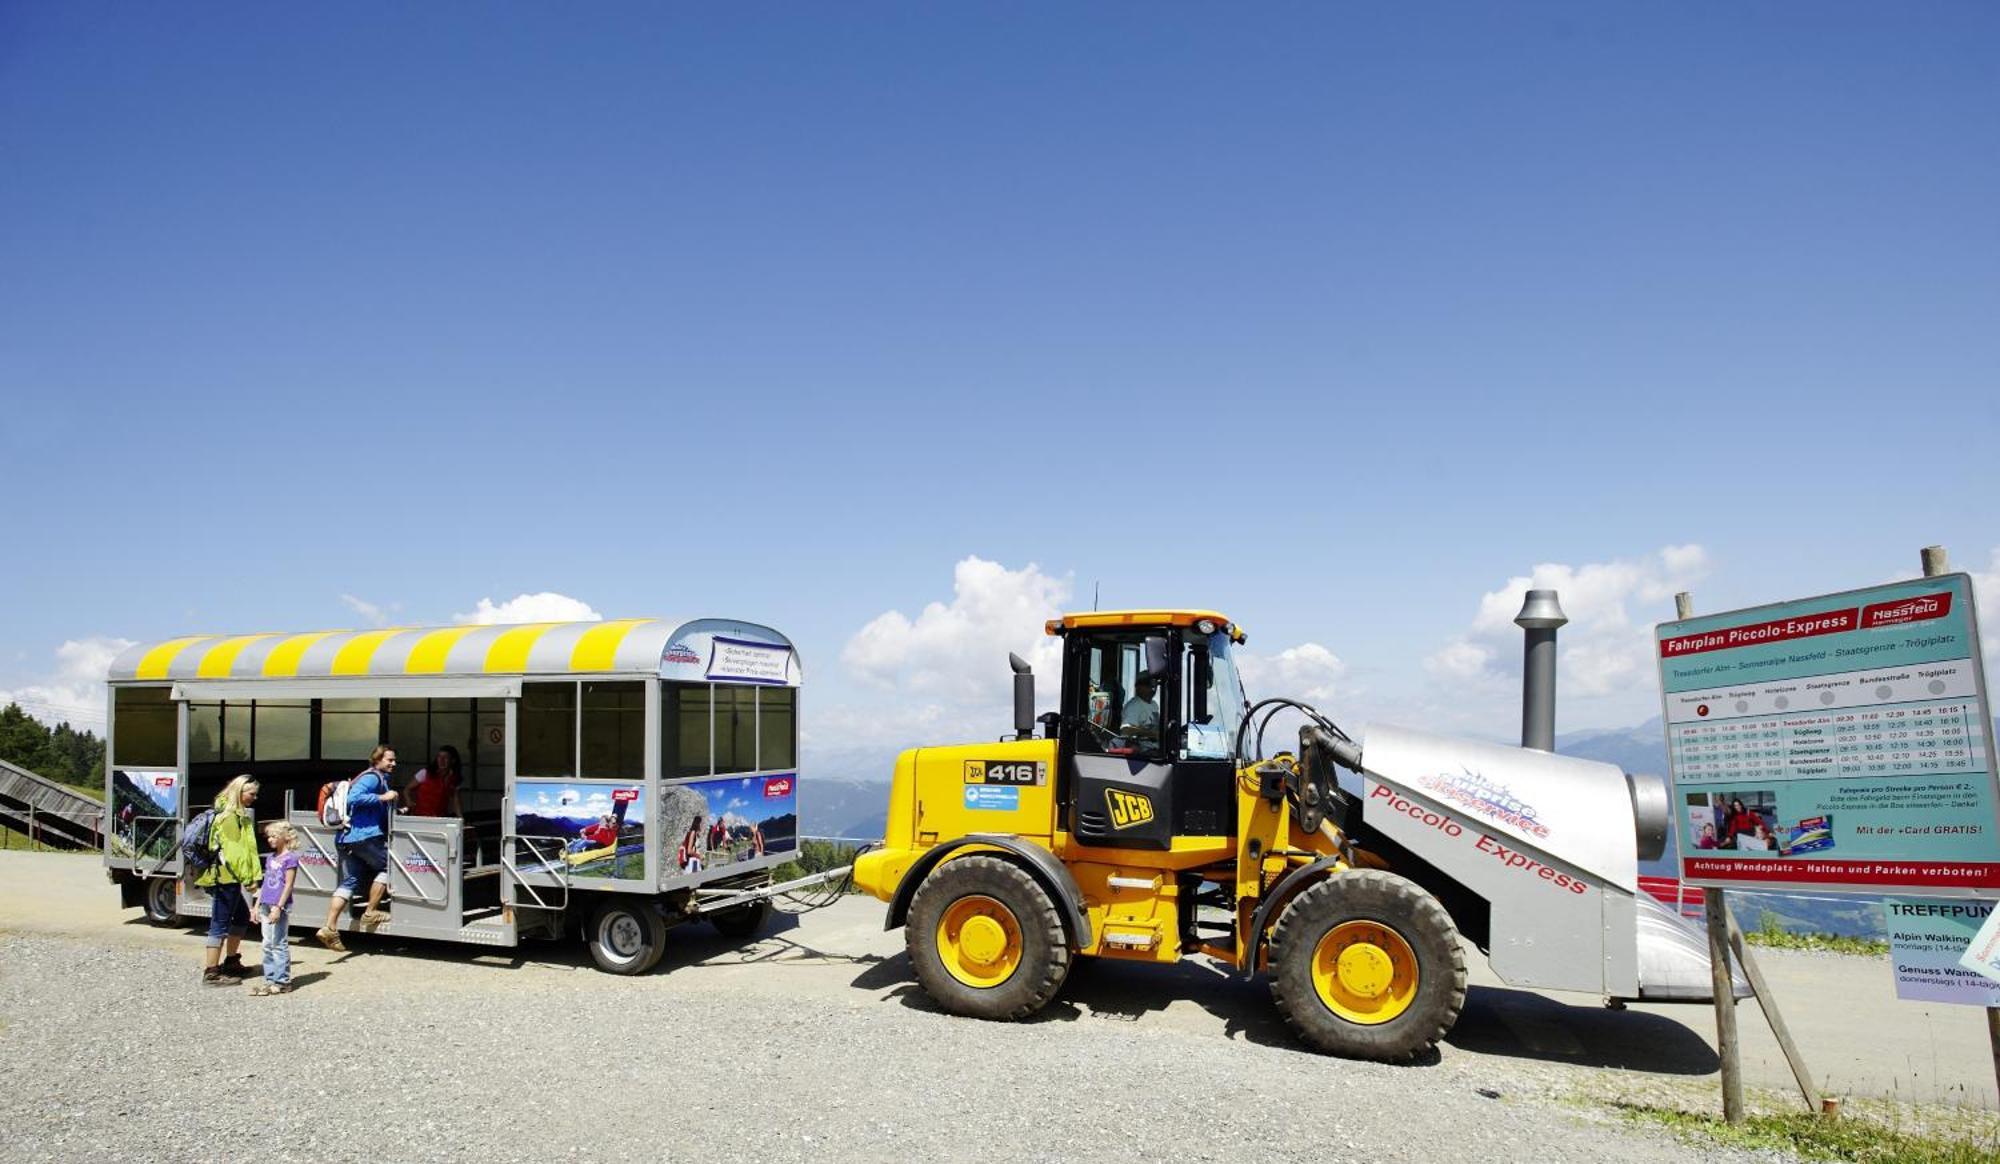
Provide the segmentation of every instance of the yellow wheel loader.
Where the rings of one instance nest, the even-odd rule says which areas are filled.
[[[1707,969],[1697,936],[1665,927],[1636,888],[1636,861],[1664,845],[1666,799],[1657,781],[1591,762],[1386,728],[1358,743],[1315,709],[1288,699],[1246,700],[1233,656],[1245,635],[1222,614],[1201,609],[1071,613],[1046,625],[1063,643],[1059,710],[1036,718],[1032,673],[1015,656],[1015,734],[996,743],[917,748],[900,754],[894,770],[884,845],[857,858],[855,883],[888,904],[887,927],[902,926],[917,981],[947,1012],[1018,1021],[1050,1002],[1079,957],[1165,963],[1199,953],[1247,974],[1268,973],[1274,998],[1289,1024],[1313,1047],[1339,1055],[1393,1061],[1424,1053],[1450,1030],[1466,999],[1463,935],[1488,954],[1503,980],[1624,997],[1701,997]],[[1289,707],[1302,719],[1295,747],[1264,758],[1260,738],[1274,714]]]

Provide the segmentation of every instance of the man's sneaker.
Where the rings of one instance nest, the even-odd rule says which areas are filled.
[[[204,985],[215,986],[233,986],[239,983],[240,979],[225,975],[219,967],[204,967],[202,974],[202,981]]]
[[[315,932],[315,937],[319,944],[330,950],[343,953],[346,949],[338,931],[329,927],[324,927]]]
[[[386,911],[375,909],[369,909],[362,914],[360,920],[360,928],[365,932],[372,933],[382,924],[390,919],[390,914]]]

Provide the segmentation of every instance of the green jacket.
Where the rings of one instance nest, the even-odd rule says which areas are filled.
[[[218,853],[220,860],[197,877],[196,885],[204,887],[233,884],[249,887],[259,885],[262,879],[262,867],[257,845],[255,819],[251,813],[237,809],[217,808],[210,834],[210,845]]]

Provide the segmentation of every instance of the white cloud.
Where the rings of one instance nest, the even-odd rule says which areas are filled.
[[[454,614],[455,623],[482,625],[574,621],[599,621],[604,617],[583,601],[558,593],[545,591],[532,594],[524,593],[504,602],[496,603],[491,598],[481,598],[473,612]]]
[[[912,617],[899,610],[884,611],[853,634],[840,654],[846,672],[867,694],[856,703],[818,705],[801,731],[802,743],[820,754],[830,749],[869,757],[860,767],[887,772],[874,750],[996,738],[1012,729],[1012,683],[1007,654],[1018,653],[1034,667],[1039,707],[1051,710],[1060,695],[1060,642],[1045,633],[1045,622],[1061,613],[1072,592],[1071,578],[1047,575],[1033,562],[1017,570],[972,555],[955,564],[951,601],[929,603]]]
[[[1584,564],[1542,563],[1481,596],[1470,627],[1424,660],[1427,672],[1450,694],[1486,702],[1479,718],[1500,721],[1498,700],[1516,698],[1523,633],[1513,623],[1528,589],[1555,589],[1569,622],[1559,633],[1558,687],[1562,700],[1601,701],[1609,711],[1635,716],[1647,714],[1658,694],[1651,625],[1672,616],[1671,596],[1692,586],[1709,572],[1708,553],[1698,545],[1669,546],[1643,558]]]
[[[1236,656],[1245,687],[1253,700],[1270,696],[1283,696],[1320,706],[1324,711],[1336,699],[1336,682],[1346,674],[1346,664],[1320,643],[1307,642],[1270,656],[1238,651]]]
[[[0,707],[9,702],[18,703],[28,714],[50,726],[65,721],[77,728],[102,733],[105,728],[106,677],[110,663],[119,653],[135,644],[130,640],[106,636],[95,636],[65,641],[54,650],[54,668],[43,678],[14,689],[0,690]]]
[[[896,610],[884,612],[855,633],[843,649],[842,660],[854,676],[865,683],[934,700],[1011,705],[1006,654],[1017,653],[1033,665],[1044,693],[1052,700],[1061,655],[1058,641],[1044,633],[1044,622],[1060,613],[1072,590],[1070,579],[1047,576],[1033,562],[1017,571],[973,555],[955,565],[952,601],[930,603],[913,619]]]
[[[399,608],[395,605],[385,606],[370,602],[353,595],[344,593],[339,596],[340,601],[367,622],[370,626],[385,627],[389,625],[391,611]]]

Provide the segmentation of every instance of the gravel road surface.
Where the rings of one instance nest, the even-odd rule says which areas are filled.
[[[704,1157],[768,1161],[921,1158],[1392,1161],[1682,1161],[1690,1147],[1573,1099],[1585,1077],[1617,1076],[1643,1091],[1653,1076],[1581,1066],[1527,1047],[1466,1049],[1454,1044],[1420,1066],[1392,1067],[1327,1058],[1298,1049],[1272,1011],[1264,984],[1242,984],[1194,963],[1163,969],[1097,965],[1082,971],[1040,1021],[1006,1026],[939,1015],[915,987],[897,935],[880,932],[880,905],[858,899],[819,913],[777,919],[766,937],[743,945],[699,925],[681,928],[661,969],[638,980],[601,975],[569,946],[537,945],[504,953],[362,936],[345,956],[295,944],[297,993],[272,999],[198,983],[199,936],[147,926],[117,899],[90,858],[0,853],[0,1158],[64,1161],[85,1153],[119,1159],[446,1160],[534,1161]],[[1469,1044],[1502,1040],[1507,1000],[1489,996],[1467,1013]],[[1594,1014],[1639,1022],[1627,1032],[1664,1037],[1667,1057],[1700,1058],[1653,1016]]]

